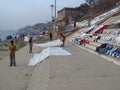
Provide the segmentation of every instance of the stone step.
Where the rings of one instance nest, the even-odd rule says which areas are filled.
[[[90,44],[97,47],[101,45],[101,43],[97,42],[89,42],[89,44]]]
[[[96,50],[96,46],[89,44],[87,44],[84,46],[94,51]]]
[[[67,38],[66,42],[68,42],[73,43],[71,42],[75,39],[71,37],[70,37],[68,38]]]
[[[120,65],[120,60],[119,59],[108,56],[98,54],[97,52],[94,52],[96,51],[91,48],[87,47],[88,46],[90,45],[83,46],[79,45],[77,45],[78,47],[83,49],[98,56],[108,61],[117,65]]]
[[[95,50],[90,47],[89,46],[89,45],[84,46],[80,45],[77,45],[78,47],[83,49],[94,54],[98,54],[99,53],[95,52]]]
[[[97,42],[102,44],[105,43],[117,46],[120,46],[120,44],[116,42],[106,41],[97,40],[99,41]]]
[[[100,44],[106,43],[106,42],[99,40],[98,39],[98,43],[102,43]]]

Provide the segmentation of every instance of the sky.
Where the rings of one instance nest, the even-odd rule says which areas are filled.
[[[18,29],[29,25],[33,25],[37,23],[43,23],[47,22],[51,20],[51,6],[49,5],[53,4],[54,6],[55,0],[0,0],[0,30],[18,30]],[[56,0],[56,11],[58,11],[64,8],[65,7],[76,7],[81,6],[79,5],[83,3],[87,0]]]

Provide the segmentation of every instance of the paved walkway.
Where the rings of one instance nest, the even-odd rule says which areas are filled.
[[[32,53],[29,53],[29,49],[28,45],[18,51],[16,53],[16,61],[17,67],[9,67],[9,65],[10,59],[9,61],[9,56],[5,57],[4,59],[0,60],[0,90],[26,90],[26,89],[28,85],[29,81],[31,78],[34,68],[35,67],[28,67],[27,65],[31,57],[33,57],[33,54],[35,53],[30,54]],[[40,52],[41,50],[37,48],[37,50],[35,47],[33,52]]]
[[[64,49],[68,51],[73,55],[69,56],[51,56],[45,60],[41,63],[37,64],[37,65],[34,71],[33,76],[30,83],[29,82],[28,89],[26,90],[120,90],[120,66],[116,65],[105,60],[95,55],[75,46],[69,44],[65,46]]]
[[[17,63],[17,67],[9,67],[9,58],[8,56],[4,58],[4,59],[0,61],[0,90],[120,90],[120,66],[116,65],[105,60],[95,55],[73,45],[68,44],[64,47],[63,48],[68,51],[73,55],[67,56],[51,56],[44,60],[43,62],[39,63],[34,67],[28,67],[27,65],[31,57],[33,57],[33,54],[36,53],[40,53],[42,50],[42,48],[38,48],[34,47],[33,49],[33,53],[32,54],[28,53],[28,45],[21,49],[22,50],[17,51],[16,55]]]

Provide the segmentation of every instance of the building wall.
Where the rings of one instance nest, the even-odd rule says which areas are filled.
[[[63,20],[65,16],[65,10],[64,10],[59,13],[58,14],[58,20]]]
[[[81,11],[77,10],[74,8],[64,8],[64,9],[58,12],[57,25],[62,26],[63,26],[73,23],[73,19],[74,19],[79,16],[80,16]]]
[[[89,5],[85,3],[86,4],[82,4],[78,7],[74,8],[63,8],[62,10],[58,11],[57,24],[57,25],[61,26],[65,26],[69,24],[73,23],[81,19],[81,17],[84,17],[82,16],[87,15],[90,8],[90,6]]]

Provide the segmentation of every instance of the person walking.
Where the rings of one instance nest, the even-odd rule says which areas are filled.
[[[33,41],[32,39],[34,38],[30,37],[29,42],[29,53],[32,53]]]
[[[62,43],[61,47],[64,47],[66,36],[62,33],[61,32],[60,39],[62,40],[63,44]]]
[[[12,65],[16,66],[15,56],[16,46],[17,45],[15,45],[13,40],[11,40],[10,43],[9,47],[10,53],[10,65],[8,66],[12,66]]]

